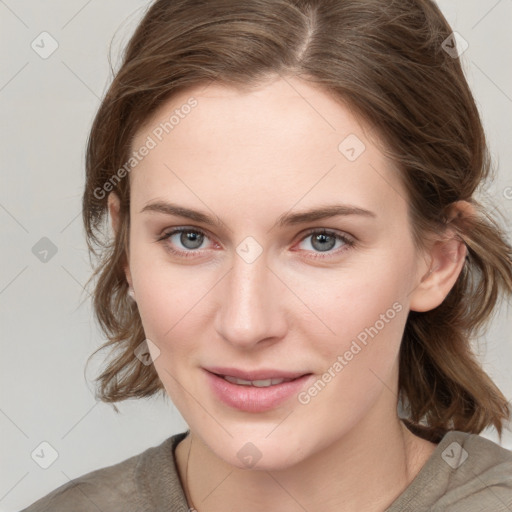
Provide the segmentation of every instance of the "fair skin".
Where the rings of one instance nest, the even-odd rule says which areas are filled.
[[[408,312],[432,310],[442,302],[457,279],[464,262],[465,246],[454,239],[430,243],[425,251],[415,249],[408,217],[407,195],[396,170],[380,151],[370,130],[350,110],[314,86],[295,78],[277,79],[253,91],[242,92],[217,84],[186,90],[165,103],[137,133],[132,148],[140,148],[157,125],[193,95],[199,103],[130,173],[130,242],[126,277],[133,288],[146,335],[161,353],[151,350],[156,370],[171,399],[189,426],[192,433],[176,447],[176,462],[188,499],[199,512],[240,511],[383,511],[403,492],[437,446],[412,434],[397,417],[398,351]],[[206,384],[204,366],[225,366],[246,369],[270,368],[311,373],[318,379],[349,347],[354,339],[397,302],[401,307],[370,342],[307,405],[299,402],[296,395],[272,410],[257,413],[238,410],[219,401]],[[281,215],[334,204],[346,204],[368,210],[375,215],[345,215],[281,226],[276,223]],[[222,219],[218,226],[158,212],[140,210],[157,200],[176,204]],[[339,239],[325,251],[309,232],[312,228],[332,230],[356,242],[352,245]],[[337,147],[351,133],[367,146],[357,159],[350,161]],[[262,249],[260,257],[249,263],[237,254],[236,248],[250,235]],[[248,469],[236,453],[250,441],[262,455],[255,466]],[[202,243],[189,241],[178,234],[156,242],[173,228],[185,227],[205,234]],[[115,230],[119,224],[119,204],[116,194],[109,194],[109,208]],[[169,253],[168,248],[189,253],[189,257]]]

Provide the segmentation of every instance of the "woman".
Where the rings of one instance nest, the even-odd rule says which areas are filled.
[[[122,65],[98,111],[89,139],[83,214],[90,249],[98,255],[94,309],[116,355],[99,378],[98,397],[107,402],[167,393],[186,421],[190,430],[121,463],[82,476],[31,505],[26,511],[46,510],[323,511],[512,510],[512,453],[477,434],[490,425],[500,433],[511,415],[507,400],[483,370],[471,350],[470,338],[485,324],[502,293],[512,292],[512,251],[502,231],[473,196],[486,179],[491,165],[479,114],[458,60],[457,41],[437,6],[429,0],[255,0],[157,1],[150,7],[129,44]],[[101,223],[108,212],[114,234],[112,244],[101,240]]]

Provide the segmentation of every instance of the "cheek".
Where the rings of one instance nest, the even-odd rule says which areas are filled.
[[[320,288],[317,281],[316,293],[312,293],[313,282],[307,282],[301,287],[302,293],[307,294],[310,309],[317,314],[317,332],[325,333],[323,346],[327,353],[337,350],[343,350],[356,338],[363,342],[371,335],[367,331],[375,332],[375,328],[382,334],[391,339],[400,339],[405,320],[404,314],[408,309],[407,297],[410,286],[409,272],[407,259],[394,258],[382,254],[377,258],[363,263],[357,268],[351,268],[342,272],[332,273]]]
[[[198,322],[198,313],[201,309],[201,301],[208,289],[204,278],[194,277],[178,272],[168,272],[161,274],[158,279],[149,279],[145,281],[143,276],[137,289],[137,302],[143,325],[148,338],[154,337],[156,341],[168,345],[168,340],[177,338],[175,334],[190,326],[192,318],[195,326]]]
[[[381,386],[381,382],[388,382],[391,387],[391,374],[398,356],[402,335],[407,316],[407,310],[400,301],[396,300],[396,293],[385,293],[381,287],[368,296],[361,296],[348,302],[338,303],[339,307],[335,315],[331,312],[331,324],[337,335],[322,338],[315,347],[316,352],[321,354],[323,362],[320,372],[329,372],[331,376],[336,375],[337,385],[332,386],[343,392],[343,396],[348,400],[347,406],[355,407],[357,403],[362,404],[361,396],[372,395],[372,391]]]
[[[373,259],[373,264],[367,261],[358,271],[352,270],[330,282],[323,294],[316,296],[316,305],[312,307],[335,334],[314,337],[311,329],[311,337],[315,342],[313,349],[323,362],[319,369],[323,381],[329,381],[324,388],[319,384],[323,398],[316,400],[315,389],[303,396],[305,404],[310,400],[313,409],[322,415],[322,403],[338,403],[340,418],[344,418],[342,411],[351,410],[357,418],[357,411],[363,413],[385,388],[394,390],[400,345],[408,314],[407,296],[409,292],[412,260],[405,247],[403,255],[382,252]]]
[[[158,349],[151,354],[156,371],[174,405],[184,411],[188,405],[187,395],[182,389],[189,389],[186,372],[195,363],[190,353],[199,346],[199,341],[205,337],[205,329],[209,322],[201,312],[209,284],[205,282],[206,275],[192,272],[190,266],[188,272],[179,267],[172,268],[168,265],[162,266],[150,264],[141,266],[132,273],[137,296],[137,303],[146,338],[152,341]]]
[[[344,282],[343,293],[334,294],[334,289],[329,288],[336,300],[330,300],[327,293],[322,302],[317,304],[319,314],[335,333],[315,337],[313,329],[309,331],[310,347],[314,356],[320,356],[320,363],[317,368],[319,380],[299,397],[299,402],[304,405],[306,414],[324,421],[326,413],[333,425],[348,425],[358,421],[375,402],[380,394],[389,392],[389,399],[394,400],[397,363],[403,330],[407,319],[408,311],[403,299],[403,284],[393,277],[392,271],[389,275],[378,272],[368,273]]]

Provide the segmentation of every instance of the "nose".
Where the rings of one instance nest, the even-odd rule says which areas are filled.
[[[286,287],[273,270],[268,265],[264,252],[254,261],[249,263],[235,253],[232,268],[221,282],[222,290],[217,308],[215,327],[217,332],[223,339],[234,347],[248,349],[265,344],[274,343],[283,338],[287,329],[287,319],[284,311],[287,298],[285,293]]]

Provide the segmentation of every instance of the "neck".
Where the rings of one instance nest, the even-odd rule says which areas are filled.
[[[248,512],[261,512],[271,510],[290,512],[313,510],[353,512],[363,510],[370,512],[383,512],[405,490],[437,446],[414,435],[403,424],[396,414],[383,422],[376,422],[374,417],[367,417],[334,443],[316,452],[311,456],[286,469],[275,470],[239,469],[219,458],[192,432],[176,448],[176,460],[181,480],[184,484],[187,501],[199,512],[228,512],[242,509]]]

